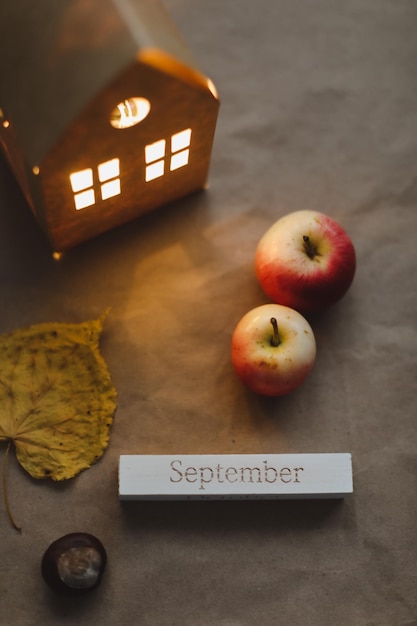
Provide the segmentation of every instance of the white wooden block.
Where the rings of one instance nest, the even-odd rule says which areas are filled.
[[[225,455],[121,455],[119,463],[119,496],[121,500],[229,499],[322,498],[340,498],[353,492],[352,468],[351,453],[311,453],[309,454],[247,454]]]

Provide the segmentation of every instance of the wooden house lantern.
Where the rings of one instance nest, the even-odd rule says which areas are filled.
[[[54,250],[63,251],[142,214],[205,187],[206,183],[219,103],[214,84],[200,72],[162,5],[155,0],[3,0],[0,4],[0,143],[30,207],[44,230]]]

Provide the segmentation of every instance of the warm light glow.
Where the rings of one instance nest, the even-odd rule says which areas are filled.
[[[104,201],[109,198],[120,194],[121,190],[120,179],[116,178],[117,179],[112,180],[101,185],[101,196]]]
[[[169,168],[172,171],[188,165],[189,161],[190,152],[189,148],[191,140],[192,129],[188,128],[172,135],[168,143],[170,151],[166,157],[170,157]],[[145,146],[145,162],[151,165],[147,165],[145,175],[146,183],[165,174],[166,139],[162,139]]]
[[[189,147],[190,143],[191,135],[191,129],[190,128],[186,129],[171,136],[171,152],[177,152],[185,148]]]
[[[94,205],[96,201],[94,187],[94,177],[97,176],[100,183],[101,199],[104,200],[121,194],[120,167],[120,158],[114,158],[97,165],[97,173],[95,174],[93,168],[88,168],[75,172],[70,175],[71,186],[74,193],[74,200],[76,209],[79,210]]]
[[[164,175],[164,161],[162,160],[147,166],[146,169],[145,178],[146,182],[148,182],[157,178]]]
[[[100,182],[104,182],[119,176],[120,172],[120,162],[118,158],[114,158],[114,159],[104,162],[98,165],[98,176]]]
[[[77,210],[83,209],[87,207],[95,204],[95,195],[93,189],[90,189],[74,195],[75,206]]]
[[[210,91],[215,98],[218,99],[218,92],[212,80],[211,79],[207,79],[207,86]]]
[[[159,159],[161,159],[165,156],[165,152],[166,142],[164,138],[151,144],[145,146],[145,159],[146,163],[150,163]]]
[[[71,186],[74,193],[88,188],[93,186],[93,171],[90,167],[86,169],[72,173],[70,177]]]
[[[208,89],[217,100],[218,98],[217,91],[212,81],[199,72],[189,66],[182,63],[172,56],[156,48],[148,47],[141,50],[138,55],[139,61],[151,66],[156,67],[159,71],[178,78],[181,82],[185,82],[199,88]]]
[[[4,128],[8,128],[10,126],[10,122],[6,119],[5,120],[5,115],[2,109],[0,107],[0,119],[4,121],[2,121],[2,125]]]
[[[40,171],[40,168],[38,166],[34,166],[32,169],[33,174],[35,175],[39,175]]]
[[[136,125],[145,119],[149,113],[151,106],[148,99],[140,97],[133,97],[120,102],[113,110],[110,117],[110,124],[117,129],[125,129]]]
[[[172,171],[182,167],[188,164],[189,158],[189,149],[186,149],[171,156],[170,169]]]

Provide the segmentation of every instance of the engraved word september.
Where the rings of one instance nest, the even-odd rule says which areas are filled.
[[[212,483],[218,484],[225,483],[275,483],[279,482],[286,483],[300,483],[300,474],[305,469],[301,467],[293,468],[285,467],[277,468],[268,464],[265,459],[260,466],[250,467],[233,467],[235,466],[224,467],[219,464],[214,466],[196,467],[191,466],[184,468],[181,460],[174,460],[169,464],[172,471],[169,479],[171,483],[178,483],[182,481],[190,483],[197,483],[199,490],[204,490],[206,486]]]

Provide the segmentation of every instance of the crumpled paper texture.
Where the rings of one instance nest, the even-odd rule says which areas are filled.
[[[272,1],[166,0],[166,4],[202,66],[219,89],[221,103],[208,190],[156,212],[78,248],[55,264],[5,164],[0,165],[0,237],[1,331],[52,319],[79,321],[92,318],[111,305],[102,350],[120,397],[110,445],[103,460],[65,487],[33,486],[12,466],[10,492],[28,507],[32,527],[20,538],[0,518],[2,613],[12,624],[59,623],[142,624],[146,626],[251,626],[259,621],[268,626],[410,626],[417,622],[415,519],[417,515],[416,407],[417,209],[416,5],[411,2],[360,0],[338,3],[328,0]],[[318,355],[314,370],[298,392],[280,399],[257,398],[243,388],[232,372],[229,353],[232,330],[244,312],[267,301],[255,279],[252,260],[258,239],[277,217],[302,207],[329,213],[347,229],[356,247],[359,268],[349,294],[332,309],[309,320],[316,335]],[[352,452],[355,493],[343,502],[118,503],[117,468],[119,454],[297,452]],[[104,542],[109,556],[108,574],[97,594],[81,605],[67,605],[47,595],[37,577],[41,548],[59,535],[76,530],[92,531]]]

